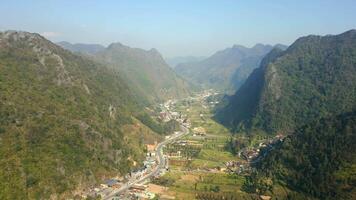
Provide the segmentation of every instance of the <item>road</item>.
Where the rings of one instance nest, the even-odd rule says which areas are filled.
[[[189,133],[189,129],[181,124],[182,133],[173,135],[167,139],[157,145],[156,152],[156,159],[158,160],[158,164],[151,172],[144,176],[136,180],[131,180],[126,183],[120,187],[120,188],[113,191],[109,194],[107,196],[103,197],[104,200],[108,200],[120,194],[129,189],[132,185],[143,182],[148,179],[156,175],[160,172],[160,170],[164,169],[166,164],[165,165],[166,161],[164,157],[163,152],[162,150],[165,145],[170,143],[177,139],[186,135]]]

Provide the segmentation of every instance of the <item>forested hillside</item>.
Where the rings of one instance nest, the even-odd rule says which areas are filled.
[[[286,50],[282,52],[273,51],[262,61],[261,66],[252,73],[244,85],[231,97],[227,106],[217,112],[216,118],[223,123],[236,131],[243,130],[261,129],[268,132],[289,132],[298,126],[308,123],[311,120],[354,110],[356,105],[356,31],[352,30],[339,35],[317,36],[309,36],[300,38],[295,42]]]
[[[68,198],[74,190],[85,187],[89,184],[95,184],[105,176],[122,174],[129,171],[134,161],[139,159],[143,156],[142,140],[144,132],[151,140],[158,137],[132,117],[143,113],[142,102],[135,92],[131,91],[118,72],[87,59],[73,54],[52,43],[37,34],[22,32],[7,31],[0,33],[0,167],[0,199],[37,199]],[[130,129],[130,132],[123,132],[122,129]],[[133,132],[134,126],[139,131]]]
[[[103,51],[99,52],[94,56],[95,60],[100,61],[110,66],[121,73],[125,78],[128,83],[129,88],[139,92],[146,99],[150,102],[161,101],[161,102],[169,99],[186,97],[190,92],[190,87],[189,83],[180,77],[167,65],[162,57],[157,50],[153,49],[146,51],[141,49],[133,48],[117,43],[113,43]]]
[[[273,194],[273,196],[284,197],[291,199],[305,199],[309,198],[328,199],[356,199],[356,154],[355,150],[356,146],[356,112],[353,112],[334,117],[319,120],[315,120],[304,126],[298,129],[290,136],[285,138],[284,142],[277,145],[262,159],[256,165],[257,171],[250,176],[245,182],[246,190],[253,192],[257,191],[262,194]]]

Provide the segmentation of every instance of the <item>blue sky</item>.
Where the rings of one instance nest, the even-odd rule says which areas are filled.
[[[156,48],[166,57],[194,55],[192,56],[208,56],[218,50],[237,44],[252,46],[257,43],[274,44],[279,43],[290,44],[300,36],[315,34],[321,35],[330,34],[337,34],[356,27],[356,0],[256,0],[195,0],[187,1],[163,0],[159,1],[151,0],[129,0],[125,1],[113,0],[31,0],[0,0],[0,30],[22,30],[41,33],[54,42],[63,41],[86,43],[97,43],[106,45],[113,42],[120,42],[129,46],[147,49]]]

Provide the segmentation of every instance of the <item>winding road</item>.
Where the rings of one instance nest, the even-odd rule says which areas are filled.
[[[105,200],[113,199],[112,198],[121,194],[127,190],[132,186],[135,184],[141,183],[150,178],[159,174],[160,170],[164,169],[166,165],[166,160],[164,157],[163,152],[163,148],[165,145],[170,143],[177,139],[186,135],[189,134],[189,129],[183,125],[181,125],[181,129],[182,131],[181,133],[172,135],[167,139],[157,145],[156,152],[156,159],[158,160],[158,164],[151,172],[146,175],[141,177],[142,178],[130,180],[119,188],[114,190],[107,195],[102,198]]]

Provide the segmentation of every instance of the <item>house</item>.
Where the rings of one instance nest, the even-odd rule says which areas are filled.
[[[253,149],[251,150],[249,150],[242,152],[242,157],[249,161],[250,160],[252,160],[258,156],[258,154],[257,150]]]
[[[151,157],[154,156],[155,156],[155,151],[157,144],[156,140],[154,144],[147,144],[146,146],[147,152],[147,156]]]

